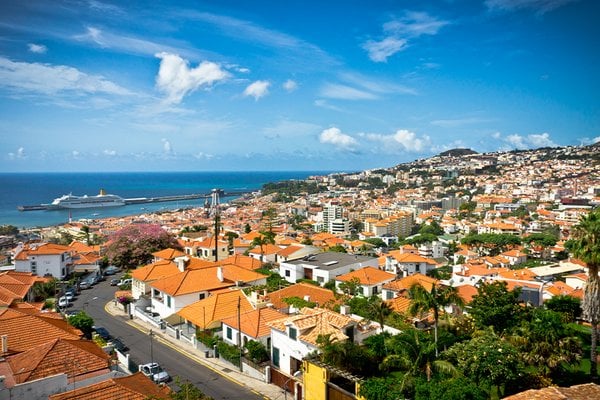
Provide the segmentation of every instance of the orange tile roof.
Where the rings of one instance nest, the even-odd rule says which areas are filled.
[[[9,308],[0,311],[0,335],[8,335],[8,347],[9,353],[22,352],[30,349],[45,341],[57,338],[73,340],[79,340],[82,336],[82,332],[74,328],[62,319],[56,318],[56,313],[47,313],[41,312],[34,314],[18,309]],[[43,331],[43,338],[39,335]]]
[[[171,391],[168,386],[161,386],[157,385],[139,371],[131,375],[122,377],[108,379],[100,382],[70,391],[49,396],[49,400],[112,400],[116,399],[139,400],[145,400],[151,398],[168,400],[172,397],[169,394]]]
[[[241,290],[226,290],[212,295],[182,308],[176,314],[202,329],[211,329],[220,326],[222,320],[232,316],[237,315],[238,302],[240,306],[240,313],[245,313],[253,310],[252,306]]]
[[[349,281],[357,277],[361,285],[375,285],[381,283],[387,282],[393,280],[396,276],[396,274],[390,273],[371,266],[365,267],[336,277],[335,280],[344,282]]]
[[[470,303],[473,298],[478,292],[477,288],[473,286],[469,285],[463,285],[456,287],[459,296],[464,300],[465,304],[466,304]]]
[[[274,309],[266,307],[251,311],[240,315],[241,328],[241,332],[255,339],[270,335],[270,327],[266,324],[269,322],[286,317],[286,315],[277,311]],[[230,326],[238,330],[238,320],[237,315],[222,319],[222,323]]]
[[[36,255],[34,256],[47,255],[59,255],[71,251],[71,249],[67,246],[60,245],[51,243],[46,243],[42,244],[33,244],[25,245],[23,249],[17,256],[15,259],[20,260],[27,260],[29,256]]]
[[[335,302],[335,296],[332,291],[315,285],[304,283],[298,283],[267,294],[264,298],[264,300],[273,305],[275,309],[282,309],[287,308],[290,306],[282,300],[292,297],[296,297],[304,299],[307,295],[311,302],[316,302],[321,308],[328,304]]]
[[[170,276],[175,275],[181,272],[175,263],[167,259],[161,260],[136,269],[131,273],[132,278],[143,282],[147,282],[156,280],[164,278]]]
[[[512,279],[527,280],[534,281],[537,275],[527,268],[516,270],[508,270],[500,272],[498,276],[508,279]]]
[[[386,303],[389,304],[392,309],[393,310],[397,312],[402,314],[406,314],[407,313],[411,303],[410,299],[404,296],[398,296],[398,297],[388,300],[386,300]]]
[[[303,248],[303,246],[295,245],[291,245],[277,252],[278,255],[284,257],[290,256],[291,255],[298,251],[302,250]]]
[[[263,245],[261,250],[261,246],[256,246],[250,249],[248,253],[256,254],[260,254],[264,255],[275,254],[279,252],[282,248],[278,246],[268,243],[270,244]]]
[[[429,258],[423,257],[417,254],[409,253],[403,253],[399,250],[393,250],[385,255],[389,257],[393,257],[398,263],[424,263],[432,265],[437,265],[438,263],[434,260]]]
[[[581,400],[596,399],[600,398],[600,385],[592,383],[587,383],[568,387],[547,387],[540,389],[531,389],[503,398],[503,400]]]
[[[260,269],[264,264],[259,260],[255,258],[248,256],[239,254],[235,254],[228,257],[226,259],[220,260],[215,264],[219,265],[230,264],[246,269],[251,270]]]
[[[58,338],[46,342],[14,356],[8,357],[8,363],[13,372],[14,380],[17,384],[44,378],[61,373],[66,373],[69,380],[99,372],[108,373],[108,362],[110,358],[96,343],[88,340],[67,340]]]
[[[395,280],[384,285],[383,288],[395,291],[405,291],[410,289],[413,285],[418,284],[424,287],[427,291],[431,291],[433,285],[439,284],[438,280],[425,275],[419,273],[415,273],[406,277]]]
[[[179,250],[171,248],[167,248],[167,249],[162,250],[152,253],[152,254],[156,259],[167,260],[172,260],[178,257],[185,256],[185,253]]]

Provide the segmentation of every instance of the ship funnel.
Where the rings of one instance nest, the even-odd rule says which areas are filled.
[[[107,195],[106,194],[105,190],[101,188],[99,194],[99,195],[103,196]]]

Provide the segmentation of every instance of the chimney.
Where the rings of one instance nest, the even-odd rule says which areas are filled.
[[[305,301],[310,302],[310,295],[306,295],[303,297]]]
[[[177,257],[179,258],[175,258],[174,262],[175,261],[178,268],[181,272],[184,272],[189,261],[189,258],[187,257]]]
[[[342,305],[341,307],[340,305],[340,314],[343,315],[349,315],[350,313],[350,307],[346,305]]]
[[[8,351],[8,335],[2,335],[0,339],[1,339],[1,352],[2,354],[6,354]]]
[[[217,267],[217,277],[220,282],[223,282],[224,280],[223,270],[221,266]]]

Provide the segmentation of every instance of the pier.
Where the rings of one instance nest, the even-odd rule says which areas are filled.
[[[178,195],[164,196],[150,197],[128,198],[123,199],[125,204],[125,205],[155,203],[194,200],[205,198],[209,198],[213,195],[210,192],[205,194],[192,194]],[[48,210],[50,209],[47,205],[42,204],[38,205],[24,205],[16,207],[20,211],[33,211]],[[222,197],[241,196],[251,193],[250,191],[236,191],[226,192],[218,188],[219,195]],[[101,207],[86,207],[89,208],[103,208]],[[62,209],[70,209],[66,207]],[[51,209],[55,210],[55,208]]]

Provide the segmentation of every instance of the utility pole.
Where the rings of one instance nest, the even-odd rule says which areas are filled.
[[[152,329],[151,328],[149,332],[150,342],[150,349],[151,363],[154,363],[153,354],[153,336],[154,334]]]
[[[237,310],[238,330],[238,343],[239,349],[240,363],[239,368],[240,366],[240,371],[243,372],[242,356],[242,352],[241,333],[241,306],[240,302],[242,298],[238,296]]]
[[[219,261],[218,260],[218,245],[219,225],[220,221],[219,204],[219,189],[213,189],[211,195],[211,207],[214,214],[214,228],[215,250],[215,262]]]

